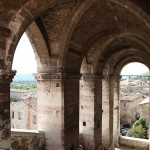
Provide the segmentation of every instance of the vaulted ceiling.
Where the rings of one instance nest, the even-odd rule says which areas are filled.
[[[33,46],[38,47],[39,40],[45,41],[45,45],[44,49],[43,53],[38,49],[38,53],[43,55],[47,55],[46,59],[50,59],[48,61],[44,61],[60,67],[68,68],[68,70],[79,71],[84,57],[86,57],[87,64],[95,64],[99,62],[104,64],[121,51],[125,51],[127,53],[131,53],[131,55],[124,55],[118,58],[117,64],[121,59],[130,61],[126,57],[133,59],[132,55],[135,55],[134,58],[140,61],[146,59],[144,56],[150,56],[150,45],[149,47],[150,39],[150,1],[148,0],[108,0],[43,0],[14,0],[16,1],[1,0],[0,5],[0,35],[1,39],[0,41],[1,59],[6,59],[8,64],[12,62],[15,49],[20,38],[23,33],[29,26],[32,22],[36,22],[36,28],[39,28],[38,34],[29,34],[31,41],[36,41]],[[37,35],[41,33],[40,39],[30,35]],[[33,26],[31,32],[36,32]],[[143,57],[140,53],[144,53]]]

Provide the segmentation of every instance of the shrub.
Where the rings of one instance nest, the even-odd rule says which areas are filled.
[[[133,137],[138,138],[148,139],[148,128],[146,126],[146,119],[144,117],[140,117],[139,120],[136,121],[133,125],[133,129],[131,130],[130,131],[128,134],[129,137]]]

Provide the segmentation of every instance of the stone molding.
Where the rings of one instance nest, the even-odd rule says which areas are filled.
[[[81,80],[91,80],[102,79],[104,77],[102,75],[98,75],[97,73],[96,75],[90,74],[82,74],[82,76]]]
[[[35,76],[35,77],[37,81],[48,80],[59,80],[64,79],[62,80],[67,79],[75,79],[79,80],[81,77],[81,75],[80,74],[66,73],[38,73],[33,75]]]
[[[14,77],[16,73],[16,71],[14,70],[0,70],[0,80],[1,84],[3,82],[12,82],[12,80]]]
[[[89,80],[102,79],[110,80],[111,79],[116,80],[120,80],[122,76],[107,76],[96,74],[95,75],[91,74],[82,74],[82,78],[80,79],[85,80]]]
[[[103,79],[107,79],[108,81],[108,79],[119,80],[123,77],[122,76],[116,75],[112,76],[114,75],[107,75],[109,76],[105,75],[107,76],[103,76]]]

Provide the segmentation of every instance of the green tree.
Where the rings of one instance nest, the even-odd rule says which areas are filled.
[[[146,119],[144,117],[140,117],[139,120],[136,121],[133,125],[133,129],[131,130],[130,131],[128,134],[129,137],[133,137],[138,138],[148,139],[148,129],[146,125]]]
[[[127,87],[127,92],[130,93],[134,92],[133,88],[131,87]]]

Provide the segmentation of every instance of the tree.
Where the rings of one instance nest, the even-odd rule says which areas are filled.
[[[138,138],[148,139],[148,129],[146,125],[146,119],[144,117],[140,117],[139,120],[136,121],[133,125],[133,129],[131,130],[130,131],[128,134],[129,137],[133,137]]]
[[[127,87],[127,92],[130,93],[134,92],[133,88],[131,87]]]

